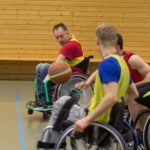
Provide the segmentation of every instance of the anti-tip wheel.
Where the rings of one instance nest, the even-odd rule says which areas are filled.
[[[33,110],[29,109],[28,110],[28,114],[31,115],[33,114]]]

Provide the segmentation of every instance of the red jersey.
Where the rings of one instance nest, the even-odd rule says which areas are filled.
[[[129,51],[124,51],[123,55],[124,59],[125,60],[130,72],[130,75],[134,83],[136,83],[143,80],[144,77],[136,70],[132,69],[128,62],[129,59],[131,55],[133,55],[135,54]]]
[[[72,64],[69,64],[72,70],[72,72],[76,72],[81,73],[83,74],[84,72],[81,68],[75,67],[78,63],[79,63],[84,59],[83,54],[82,48],[80,44],[80,43],[75,40],[71,41],[71,40],[75,38],[71,38],[68,43],[65,44],[60,51],[59,54],[62,54],[67,57],[65,58],[69,60],[72,62],[73,62],[75,58],[83,57],[82,60],[78,60],[77,59],[76,64],[70,65]]]

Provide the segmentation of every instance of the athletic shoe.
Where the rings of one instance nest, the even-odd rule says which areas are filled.
[[[34,101],[30,101],[29,105],[36,107],[42,107],[47,108],[45,107],[49,106],[54,104],[51,102],[47,102],[43,100],[38,100]]]

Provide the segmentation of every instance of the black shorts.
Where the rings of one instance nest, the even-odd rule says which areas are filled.
[[[135,99],[136,102],[142,105],[146,106],[150,108],[150,82],[146,82],[148,83],[143,83],[139,85],[137,85],[137,89],[139,93],[139,97]]]

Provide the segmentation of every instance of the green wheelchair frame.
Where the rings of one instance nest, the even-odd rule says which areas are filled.
[[[48,79],[44,81],[44,86],[46,98],[46,102],[50,102],[49,96],[48,93],[48,82],[50,82],[50,78],[48,78]],[[35,95],[36,93],[36,100],[40,100],[40,98],[38,96],[38,86],[36,78],[34,81],[36,91]],[[54,87],[53,86],[53,88],[54,88]]]
[[[27,103],[26,106],[27,109],[28,107],[28,114],[31,115],[32,115],[34,111],[38,111],[43,113],[43,117],[44,119],[48,118],[48,114],[51,114],[51,112],[53,105],[54,98],[52,98],[51,101],[52,101],[52,105],[48,105],[47,107],[41,107],[37,108]],[[50,79],[48,79],[44,81],[44,86],[46,97],[46,102],[50,102],[50,100],[48,94],[48,86],[47,85],[49,81],[50,83]],[[36,78],[34,81],[35,89],[35,98],[37,101],[41,99],[38,97],[38,86]],[[55,88],[54,86],[53,88]]]

